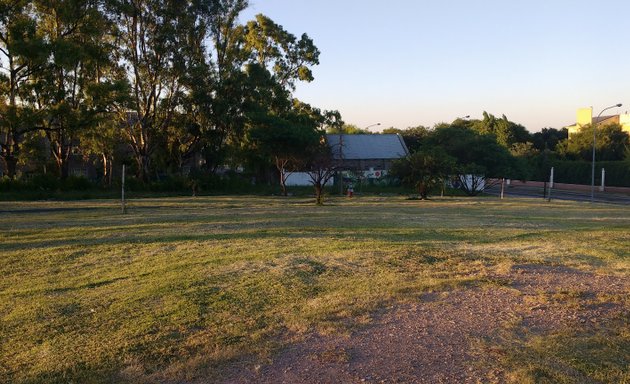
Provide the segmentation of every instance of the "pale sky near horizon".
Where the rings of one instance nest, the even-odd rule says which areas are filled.
[[[311,83],[300,83],[295,93],[296,98],[320,108],[340,110],[344,121],[362,128],[380,121],[380,128],[393,127],[401,128],[447,122],[466,115],[480,119],[484,110],[497,116],[504,115],[535,133],[544,127],[560,128],[574,122],[577,108],[592,106],[595,114],[605,107],[618,103],[625,105],[610,112],[623,113],[630,109],[630,0],[586,0],[450,0],[434,1],[392,0],[388,1],[354,0],[250,0],[250,8],[241,15],[242,22],[252,19],[255,14],[263,13],[297,37],[306,32],[321,52],[319,65],[314,68],[315,80]]]

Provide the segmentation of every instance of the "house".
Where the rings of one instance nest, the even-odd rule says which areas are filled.
[[[407,156],[409,152],[401,136],[397,134],[326,134],[326,141],[331,150],[337,169],[343,173],[344,184],[362,180],[375,181],[383,180],[389,171],[394,160]],[[303,172],[294,172],[287,178],[287,186],[310,185],[308,174]],[[336,179],[335,184],[339,183],[340,179]]]
[[[630,134],[630,114],[626,113],[624,114],[600,116],[601,117],[593,117],[593,107],[588,107],[586,108],[580,108],[577,110],[576,123],[566,127],[568,129],[569,137],[573,134],[578,132],[583,127],[590,124],[595,124],[599,127],[605,126],[611,124],[618,124],[622,126],[622,130]]]
[[[379,178],[389,170],[394,160],[407,156],[409,152],[400,134],[327,134],[326,139],[332,151],[333,158],[340,163],[340,168],[346,171],[358,172],[363,173],[366,178]]]

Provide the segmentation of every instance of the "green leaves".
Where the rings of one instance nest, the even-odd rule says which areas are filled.
[[[455,172],[456,166],[456,159],[448,155],[441,147],[424,147],[406,157],[396,161],[393,165],[391,171],[392,175],[400,178],[403,183],[416,188],[422,199],[426,199],[430,190],[435,187],[441,184],[451,173]]]
[[[619,124],[608,124],[606,125],[597,127],[596,138],[596,157],[598,161],[616,161],[624,159],[626,148],[630,148],[630,138],[627,132],[624,132]],[[583,127],[579,132],[573,134],[568,138],[558,144],[558,152],[562,155],[571,159],[589,161],[592,159],[593,137],[593,129],[591,125]]]
[[[275,80],[283,86],[294,90],[296,80],[309,82],[313,80],[313,76],[309,66],[319,64],[319,51],[315,46],[312,40],[304,33],[299,40],[293,35],[264,15],[258,14],[256,19],[248,22],[246,28],[244,49],[261,65],[273,73]]]

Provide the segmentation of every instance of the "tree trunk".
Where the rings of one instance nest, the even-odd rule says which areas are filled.
[[[428,197],[426,185],[424,182],[422,182],[418,184],[418,191],[421,200],[427,200]]]
[[[18,161],[16,157],[12,155],[10,155],[5,158],[5,162],[7,166],[7,174],[9,178],[9,179],[14,180],[16,176],[17,170],[17,163]]]
[[[104,152],[100,155],[102,156],[103,166],[103,174],[102,183],[106,186],[110,186],[109,179],[110,181],[109,168],[109,163],[107,155]]]
[[[69,174],[69,163],[67,158],[62,158],[59,163],[58,165],[60,170],[60,176],[62,180],[64,180],[68,178]]]
[[[280,170],[280,183],[282,194],[284,197],[288,196],[288,194],[286,186],[286,178],[284,170]]]
[[[148,155],[142,154],[140,154],[136,156],[136,161],[138,168],[137,173],[137,177],[145,183],[148,183],[149,179],[149,166],[150,160]]]
[[[322,183],[316,183],[314,185],[316,197],[316,204],[319,205],[323,205],[323,188],[321,184]]]

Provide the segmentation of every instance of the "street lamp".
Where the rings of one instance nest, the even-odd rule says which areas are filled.
[[[616,107],[620,107],[623,105],[620,103],[604,108],[598,115],[596,119],[592,122],[593,134],[592,160],[592,166],[591,189],[591,196],[590,200],[592,204],[594,202],[594,198],[595,170],[595,161],[596,139],[596,133],[597,125],[602,114],[605,111]]]
[[[372,127],[376,126],[380,126],[381,124],[379,121],[378,123],[372,124],[364,128],[363,129],[363,130],[367,130]]]

